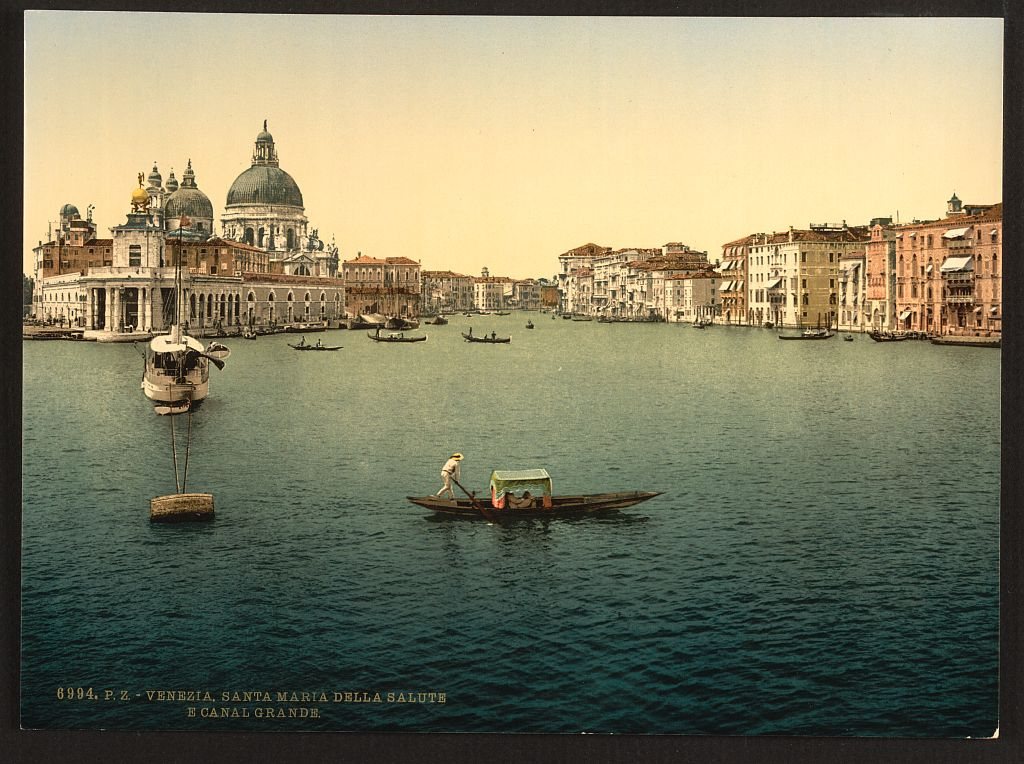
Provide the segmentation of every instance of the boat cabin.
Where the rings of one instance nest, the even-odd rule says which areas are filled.
[[[490,478],[491,502],[493,507],[500,509],[522,509],[534,507],[552,508],[552,480],[545,469],[532,469],[530,470],[494,470]]]

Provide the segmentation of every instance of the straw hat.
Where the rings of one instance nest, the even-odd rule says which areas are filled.
[[[457,452],[452,454],[451,458],[457,460],[461,460],[464,458],[462,454]]]

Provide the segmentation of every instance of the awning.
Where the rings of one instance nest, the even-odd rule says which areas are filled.
[[[969,229],[965,227],[963,228],[951,229],[946,231],[943,235],[943,238],[950,239],[963,237]]]
[[[734,282],[730,280],[723,283],[724,284],[720,287],[720,291],[730,291]]]
[[[998,311],[998,307],[996,306],[994,306],[990,308],[990,313],[993,314],[997,313]]]
[[[784,280],[780,277],[775,279],[768,284],[766,288],[771,289],[778,288]]]
[[[970,256],[964,257],[947,257],[939,269],[943,273],[956,272],[960,271],[973,270],[972,265],[974,259]]]
[[[736,286],[734,287],[738,290],[740,290],[743,288],[744,280],[740,280],[736,282]]]
[[[894,238],[900,239],[898,238],[903,238],[903,234],[901,233],[897,233]]]
[[[995,228],[990,231],[990,235],[997,235],[998,231]]]
[[[916,232],[913,232],[913,231],[909,233],[910,238],[911,237],[916,237]]]
[[[975,307],[973,312],[976,313],[980,313],[982,309],[982,307],[978,306],[979,307]]]
[[[929,263],[926,267],[925,272],[927,273],[931,273],[933,269],[933,264]]]
[[[911,316],[911,311],[907,310],[902,312],[899,316],[900,320],[905,320]]]

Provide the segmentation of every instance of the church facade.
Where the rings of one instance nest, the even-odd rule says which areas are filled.
[[[274,140],[265,127],[258,135],[251,166],[237,177],[228,192],[219,235],[215,235],[213,204],[199,186],[190,160],[179,184],[172,171],[165,185],[156,163],[147,177],[139,174],[125,222],[110,229],[111,238],[98,238],[90,207],[85,221],[72,203],[62,206],[57,231],[33,250],[36,288],[33,297],[34,317],[101,332],[119,334],[158,331],[168,328],[176,312],[174,281],[179,260],[185,277],[183,315],[191,330],[341,319],[345,314],[344,281],[338,276],[338,247],[321,241],[316,230],[309,230],[298,185],[279,165]]]

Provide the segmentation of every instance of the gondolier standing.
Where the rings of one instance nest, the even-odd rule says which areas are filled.
[[[442,468],[441,475],[444,484],[441,489],[437,492],[436,496],[441,497],[446,491],[454,501],[455,496],[451,486],[452,480],[459,481],[460,477],[460,461],[464,458],[461,453],[456,452],[451,455]]]

